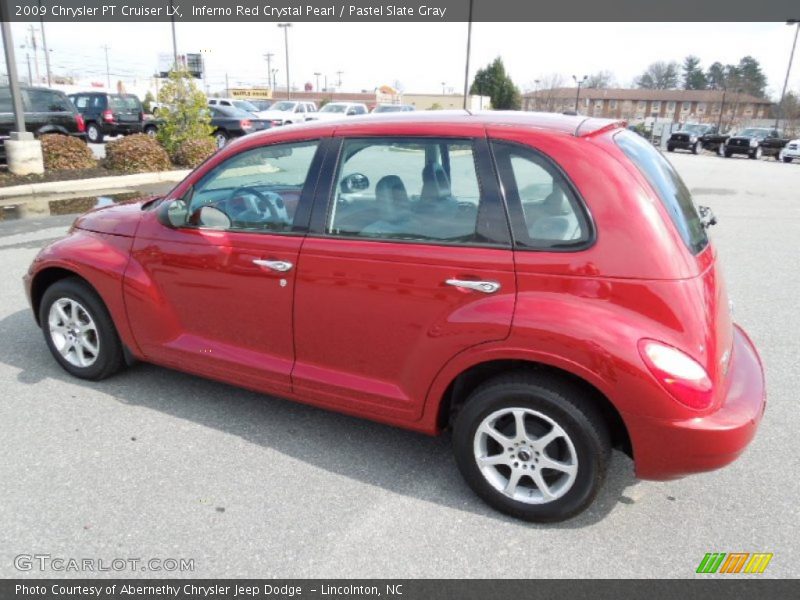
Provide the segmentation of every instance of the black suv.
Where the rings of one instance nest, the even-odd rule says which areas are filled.
[[[716,139],[718,132],[717,127],[713,125],[701,124],[686,124],[678,131],[671,134],[667,142],[667,151],[672,152],[676,149],[690,150],[694,154],[698,154],[700,150],[713,144]]]
[[[85,131],[84,120],[64,93],[59,91],[46,88],[28,87],[22,86],[21,90],[26,130],[38,136],[49,133],[56,133],[75,136],[85,139]],[[4,143],[9,136],[10,132],[16,129],[9,86],[0,86],[0,163],[6,161]]]
[[[83,92],[70,95],[72,102],[85,119],[87,139],[93,143],[101,143],[105,135],[125,135],[143,132],[144,110],[138,97],[132,94],[113,94],[98,92]]]
[[[790,140],[781,136],[776,129],[752,127],[744,129],[729,138],[724,147],[724,156],[728,158],[735,154],[745,154],[752,159],[759,159],[763,156],[771,156],[779,160],[781,150]]]

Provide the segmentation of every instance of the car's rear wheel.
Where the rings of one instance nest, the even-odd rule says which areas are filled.
[[[89,123],[86,127],[86,133],[88,141],[92,143],[102,143],[104,136],[102,130],[97,124],[93,123]]]
[[[538,522],[560,521],[578,514],[589,506],[603,483],[610,455],[610,441],[607,426],[585,391],[580,387],[553,376],[523,371],[494,378],[473,392],[457,415],[453,430],[454,453],[460,471],[475,493],[494,508],[521,519]]]
[[[732,156],[732,152],[726,149],[723,150],[725,158],[729,158]]]
[[[674,152],[674,146],[670,145],[667,145],[667,151],[670,152]]]
[[[759,146],[749,154],[749,158],[755,160],[759,160],[761,159],[763,155],[763,151],[761,147]]]
[[[99,380],[110,376],[122,367],[124,360],[122,346],[114,324],[102,300],[87,284],[76,278],[58,280],[46,290],[42,298],[39,313],[40,322],[47,345],[59,364],[70,374],[84,379]]]
[[[214,140],[217,148],[219,149],[224,147],[228,141],[228,137],[227,133],[221,130],[217,130],[213,135]]]
[[[783,160],[784,163],[791,163],[793,159],[792,157],[788,157],[784,156],[782,160]]]
[[[692,153],[696,155],[700,152],[701,148],[701,143],[702,142],[698,141],[692,146]]]

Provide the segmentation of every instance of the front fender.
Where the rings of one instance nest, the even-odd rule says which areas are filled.
[[[82,278],[97,292],[108,309],[122,342],[139,358],[140,353],[133,337],[125,310],[122,288],[122,283],[129,259],[133,238],[99,233],[74,228],[70,235],[43,248],[33,261],[25,278],[27,291],[35,317],[38,323],[38,306],[47,284],[61,275],[58,271],[66,271]]]

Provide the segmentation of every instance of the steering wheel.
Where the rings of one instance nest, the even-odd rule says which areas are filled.
[[[237,213],[240,214],[248,210],[252,210],[259,214],[264,214],[269,211],[269,218],[275,222],[281,222],[282,220],[273,202],[268,197],[253,186],[244,185],[234,189],[228,197],[220,202],[226,205],[239,195],[242,191],[246,191],[251,195],[256,197],[258,201],[249,200],[250,206]]]

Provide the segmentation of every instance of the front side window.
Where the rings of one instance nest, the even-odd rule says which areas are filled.
[[[547,250],[570,250],[585,246],[591,240],[591,228],[585,209],[567,180],[551,162],[533,149],[516,144],[494,141],[492,149],[505,192],[514,230],[516,246]]]
[[[697,210],[687,187],[674,168],[653,146],[640,136],[628,131],[620,131],[614,138],[619,147],[643,174],[653,187],[686,245],[694,253],[700,252],[709,242]]]
[[[268,145],[245,151],[229,159],[205,175],[190,191],[186,200],[188,204],[189,225],[197,225],[196,221],[192,220],[201,208],[208,206],[222,211],[230,219],[232,230],[278,233],[291,231],[300,197],[309,175],[311,164],[316,152],[318,140],[304,142]]]
[[[326,232],[331,235],[388,240],[398,240],[434,243],[476,243],[476,229],[481,193],[475,162],[475,155],[472,140],[432,139],[398,139],[349,139],[344,142]]]

